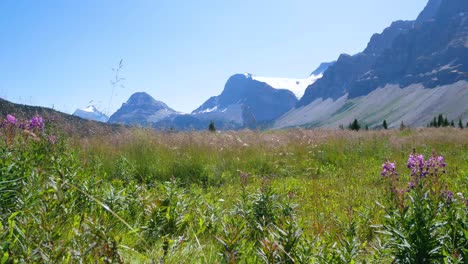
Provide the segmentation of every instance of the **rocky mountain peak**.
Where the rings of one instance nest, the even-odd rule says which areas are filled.
[[[131,124],[146,125],[159,121],[167,117],[176,113],[176,111],[167,106],[164,102],[158,101],[148,94],[144,92],[137,92],[130,96],[130,97],[126,103],[122,104],[121,108],[116,111],[109,119],[109,123]]]
[[[169,107],[163,102],[155,100],[152,96],[145,92],[138,92],[131,95],[131,96],[125,104],[125,105],[130,106],[135,106],[150,107],[154,110],[163,110],[161,109],[173,110]]]

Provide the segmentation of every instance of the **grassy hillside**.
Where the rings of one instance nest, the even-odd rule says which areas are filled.
[[[203,132],[179,133],[159,133],[149,130],[135,129],[86,137],[61,137],[57,142],[49,140],[54,131],[49,129],[28,131],[7,123],[1,128],[0,215],[0,262],[127,263],[360,263],[391,263],[395,259],[408,263],[431,263],[443,259],[449,262],[466,261],[468,240],[467,200],[468,178],[468,130],[448,128],[438,129],[371,131],[356,132],[337,130],[293,130],[269,132],[244,131],[215,133]],[[407,166],[408,157],[414,150],[424,155],[426,162],[412,175]],[[387,161],[395,164],[397,175],[389,162],[382,177],[382,164]]]
[[[39,115],[45,118],[49,123],[53,123],[56,129],[63,133],[70,135],[89,136],[99,134],[107,134],[124,129],[123,126],[117,125],[112,125],[99,122],[86,120],[75,116],[60,112],[50,108],[17,104],[5,100],[0,98],[0,116],[4,117],[9,114],[14,114],[17,118],[24,119],[32,118],[35,115]]]

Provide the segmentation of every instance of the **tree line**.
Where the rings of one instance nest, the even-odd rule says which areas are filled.
[[[427,125],[427,127],[433,127],[437,128],[442,127],[457,127],[461,129],[468,127],[468,121],[465,126],[460,118],[457,125],[456,126],[454,120],[449,121],[447,117],[445,115],[445,117],[441,114],[437,115],[439,116],[434,116],[434,117]],[[366,125],[361,124],[357,119],[353,119],[355,120],[349,124],[346,128],[350,130],[358,131],[364,127],[366,131],[367,129],[368,131],[369,127],[366,123]],[[389,128],[388,125],[387,121],[384,119],[381,126],[375,128],[379,128],[387,130]],[[403,121],[400,124],[400,128],[401,130],[406,128],[406,126]],[[345,128],[342,124],[338,126],[341,129],[345,129]]]

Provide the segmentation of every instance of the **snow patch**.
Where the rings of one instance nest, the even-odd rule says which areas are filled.
[[[312,84],[323,76],[322,74],[318,75],[312,75],[305,79],[282,78],[274,77],[267,77],[255,76],[251,75],[251,78],[258,81],[266,83],[272,87],[276,89],[285,89],[289,90],[295,94],[298,99],[299,99],[303,96],[306,89]]]
[[[98,110],[93,106],[88,106],[87,108],[81,109],[82,111],[90,113],[98,112]]]
[[[209,113],[217,110],[218,108],[216,105],[215,107],[206,109],[202,111],[198,112],[197,113],[197,114],[204,113]]]

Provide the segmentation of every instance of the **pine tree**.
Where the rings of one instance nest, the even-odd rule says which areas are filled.
[[[212,120],[209,125],[208,130],[211,132],[216,132],[216,128],[214,123]]]
[[[404,130],[406,127],[403,121],[401,121],[400,128],[400,130]]]
[[[448,117],[445,117],[443,123],[443,127],[448,127],[450,124],[447,118]]]
[[[451,127],[455,127],[455,125],[454,120],[451,120],[451,124],[450,122]]]
[[[460,118],[459,121],[458,125],[460,129],[463,129],[463,124]]]
[[[383,127],[385,130],[388,129],[387,121],[385,119],[383,122]]]
[[[358,121],[357,120],[356,118],[349,126],[349,129],[352,130],[359,131],[359,130],[361,127]]]
[[[443,126],[444,120],[443,115],[441,114],[439,114],[437,123],[437,127],[439,127]]]

